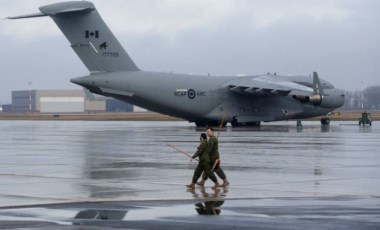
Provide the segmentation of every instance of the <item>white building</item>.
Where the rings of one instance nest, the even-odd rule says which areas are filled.
[[[32,90],[30,91],[27,90],[23,91],[12,91],[12,112],[30,112],[53,113],[73,113],[96,112],[106,112],[106,104],[105,100],[90,101],[86,99],[85,95],[83,90]]]

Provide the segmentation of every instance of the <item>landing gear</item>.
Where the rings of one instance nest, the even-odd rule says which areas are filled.
[[[247,121],[246,126],[251,127],[260,127],[261,126],[261,122],[259,121],[255,122],[248,122]]]
[[[252,122],[238,122],[234,119],[231,123],[232,127],[259,127],[261,126],[261,122],[260,121]]]
[[[195,122],[196,126],[199,127],[206,127],[207,125],[207,123],[202,121],[198,121],[200,122]]]
[[[297,124],[296,122],[297,126],[297,128],[303,129],[302,128],[302,121],[301,120],[297,120]]]
[[[321,124],[324,125],[329,125],[330,123],[330,119],[328,118],[321,118]]]
[[[194,123],[196,124],[196,126],[200,128],[201,127],[218,127],[220,126],[220,122],[216,121],[198,121]],[[227,124],[227,122],[224,122],[222,125],[224,128]]]

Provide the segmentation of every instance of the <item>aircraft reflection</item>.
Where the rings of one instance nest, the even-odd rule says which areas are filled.
[[[329,125],[321,125],[321,131],[322,133],[331,132],[331,126]]]
[[[105,210],[84,210],[84,211],[77,212],[79,213],[74,217],[73,225],[82,225],[81,221],[79,220],[123,220],[125,217],[128,211]]]

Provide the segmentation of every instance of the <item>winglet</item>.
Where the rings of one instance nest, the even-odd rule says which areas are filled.
[[[322,88],[320,80],[318,76],[317,72],[313,72],[313,91],[314,95],[323,95],[323,88]]]

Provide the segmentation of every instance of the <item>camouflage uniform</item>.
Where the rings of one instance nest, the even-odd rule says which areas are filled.
[[[213,136],[209,138],[208,143],[208,148],[210,155],[210,168],[212,171],[212,167],[214,166],[216,160],[217,160],[220,158],[218,150],[218,139],[214,136]],[[223,170],[221,169],[219,164],[217,164],[214,170],[217,175],[223,180],[227,179],[226,178],[226,176]],[[203,180],[207,180],[207,176],[209,175],[203,174],[202,178]]]
[[[213,172],[211,172],[210,159],[209,153],[208,150],[208,146],[207,141],[202,141],[198,147],[197,152],[193,155],[192,159],[193,158],[199,157],[199,162],[194,172],[193,181],[193,183],[196,183],[199,178],[201,177],[202,173],[208,177],[215,183],[217,182],[217,179]]]

